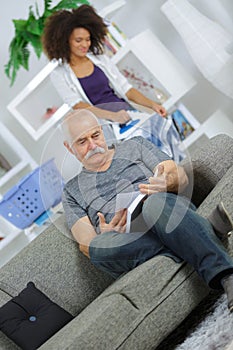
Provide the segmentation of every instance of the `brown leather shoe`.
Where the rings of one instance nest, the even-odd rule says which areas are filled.
[[[221,201],[212,212],[209,216],[208,219],[213,227],[217,236],[222,240],[223,240],[227,239],[231,234],[232,229],[233,231],[233,222],[222,201]]]

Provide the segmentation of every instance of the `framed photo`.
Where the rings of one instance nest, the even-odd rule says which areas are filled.
[[[192,134],[192,132],[196,130],[200,125],[200,124],[197,120],[182,103],[175,104],[177,108],[171,113],[172,120],[180,136],[181,140],[185,140],[188,136]]]
[[[62,99],[54,88],[50,79],[51,72],[57,67],[58,61],[55,60],[48,63],[25,87],[10,103],[7,107],[8,109],[13,115],[27,131],[31,135],[34,140],[38,140],[42,136],[71,109],[68,105],[63,103]]]

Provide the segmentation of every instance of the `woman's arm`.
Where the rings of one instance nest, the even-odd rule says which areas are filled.
[[[73,109],[85,109],[87,108],[92,112],[98,117],[102,119],[104,119],[112,121],[112,122],[125,123],[130,120],[130,118],[127,112],[128,111],[123,110],[117,111],[119,112],[114,112],[107,110],[102,109],[95,106],[93,106],[85,102],[79,102],[73,106]]]
[[[126,95],[129,100],[138,104],[152,109],[156,112],[163,117],[166,117],[167,113],[165,108],[161,105],[158,104],[154,101],[148,98],[141,93],[141,92],[134,88],[130,88],[126,94]]]

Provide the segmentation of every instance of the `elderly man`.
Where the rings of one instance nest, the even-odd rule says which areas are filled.
[[[233,312],[233,262],[214,233],[213,228],[223,234],[232,229],[232,223],[227,213],[222,205],[216,207],[208,220],[196,213],[194,205],[185,197],[180,195],[189,182],[183,167],[179,166],[150,142],[141,137],[135,137],[129,140],[116,144],[111,148],[107,147],[102,130],[95,116],[89,110],[80,110],[72,113],[64,120],[63,127],[65,138],[64,145],[83,165],[82,171],[68,182],[64,189],[63,203],[68,224],[74,237],[79,244],[80,249],[91,261],[98,268],[110,274],[116,278],[157,255],[165,255],[173,259],[177,262],[185,261],[192,265],[198,273],[211,288],[218,289],[223,287],[228,296],[228,308]],[[125,233],[127,209],[121,209],[116,212],[116,198],[118,194],[125,193],[129,194],[137,190],[146,195],[142,208],[142,219],[145,230]]]

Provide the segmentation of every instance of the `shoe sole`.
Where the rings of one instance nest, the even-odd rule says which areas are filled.
[[[223,209],[224,214],[227,218],[230,223],[232,228],[231,229],[228,233],[228,234],[226,235],[231,236],[233,228],[233,221],[228,213],[228,212],[225,207],[222,201],[220,203],[222,211]],[[230,312],[233,312],[233,307],[232,305],[232,311]]]

